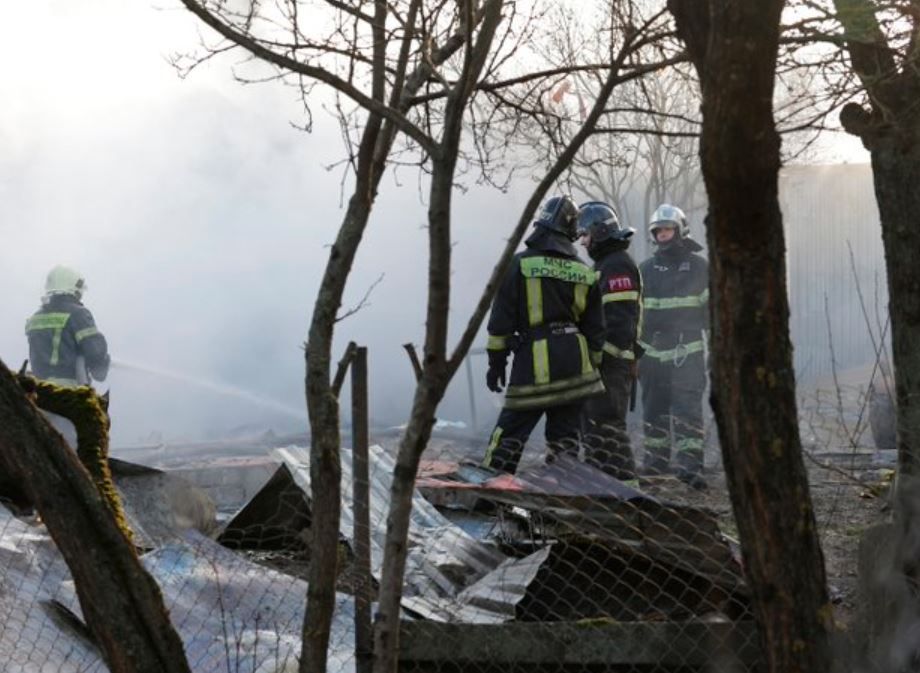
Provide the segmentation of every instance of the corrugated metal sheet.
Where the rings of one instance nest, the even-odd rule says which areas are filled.
[[[182,640],[191,669],[197,673],[279,673],[297,670],[307,584],[301,580],[254,564],[196,532],[188,530],[182,538],[141,557],[144,564],[160,587],[173,624]],[[4,570],[0,580],[0,660],[8,662],[3,671],[74,673],[102,673],[108,670],[93,644],[84,637],[79,605],[67,567],[43,526],[30,526],[14,518],[6,509],[0,506],[0,561]],[[329,649],[329,673],[354,672],[354,606],[352,597],[338,593]]]
[[[31,526],[14,517],[5,507],[0,506],[0,637],[0,661],[4,662],[2,669],[35,672],[81,673],[106,670],[95,647],[64,621],[55,618],[54,601],[75,602],[69,583],[70,575],[64,560],[51,541],[44,526]]]
[[[507,559],[492,547],[473,538],[448,520],[416,491],[411,515],[403,601],[403,606],[427,618],[443,621],[499,622],[507,618],[507,607],[466,605],[458,600],[458,594],[468,586],[485,577]],[[379,577],[382,568],[392,477],[395,466],[393,458],[379,445],[370,446],[371,516],[371,562],[373,575]],[[295,482],[306,494],[310,494],[309,449],[302,447],[286,447],[273,453],[291,474]],[[342,508],[340,530],[345,539],[353,539],[351,451],[342,447]]]
[[[722,535],[714,515],[706,509],[661,500],[629,486],[609,475],[569,456],[562,455],[549,464],[537,466],[512,475],[502,474],[483,480],[483,475],[469,469],[457,472],[461,479],[473,477],[471,483],[446,479],[428,478],[417,481],[418,487],[432,493],[454,490],[477,494],[486,499],[522,509],[541,516],[544,535],[561,538],[577,533],[675,567],[682,567],[689,573],[709,576],[713,581],[735,590],[744,586],[740,566],[727,540]],[[557,522],[556,528],[547,524],[551,520]]]

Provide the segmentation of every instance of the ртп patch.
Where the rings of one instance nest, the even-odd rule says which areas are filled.
[[[630,291],[636,289],[633,279],[627,274],[612,276],[607,278],[608,292],[615,292]]]

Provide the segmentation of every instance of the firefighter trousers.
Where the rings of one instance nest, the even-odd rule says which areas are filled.
[[[605,357],[600,368],[603,381],[606,390],[604,395],[589,398],[585,403],[583,428],[585,449],[585,462],[621,480],[627,480],[636,478],[636,469],[626,425],[626,416],[628,411],[632,384],[632,370],[630,360]]]
[[[483,465],[501,471],[513,474],[517,468],[526,442],[542,415],[546,414],[545,435],[548,453],[547,460],[551,460],[556,456],[563,453],[578,457],[583,400],[577,403],[532,409],[510,409],[504,408],[501,412],[492,435]]]
[[[672,444],[676,451],[675,460],[678,473],[698,475],[702,472],[704,437],[702,400],[706,384],[705,357],[698,351],[687,356],[679,364],[672,360],[658,360],[647,356],[642,359],[640,368],[645,438],[644,471],[654,474],[667,472],[671,458]]]

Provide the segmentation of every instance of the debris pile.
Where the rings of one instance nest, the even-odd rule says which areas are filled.
[[[736,660],[750,661],[757,655],[750,631],[750,606],[736,547],[720,532],[714,516],[700,508],[666,502],[577,461],[564,457],[513,476],[496,474],[468,464],[429,462],[421,469],[413,505],[403,605],[406,626],[401,649],[405,671],[437,661],[464,661],[485,671],[504,660],[473,635],[478,628],[491,627],[487,640],[534,639],[507,646],[536,668],[553,662],[548,642],[569,637],[575,627],[583,650],[567,654],[573,665],[682,661],[687,666],[709,665],[715,653],[729,651]],[[151,463],[171,455],[168,471],[111,458],[111,471],[143,561],[161,587],[194,672],[283,670],[299,656],[309,554],[311,507],[309,449],[292,445],[270,448],[265,456],[224,460],[215,479],[214,462],[186,451],[186,461],[174,459],[176,452],[154,449],[131,456]],[[18,518],[0,507],[0,561],[4,569],[0,599],[5,625],[0,631],[0,655],[11,661],[26,655],[30,663],[58,671],[106,671],[85,627],[67,569],[39,520]],[[355,669],[352,588],[368,578],[356,577],[351,567],[354,524],[350,450],[343,449],[342,514],[338,554],[342,559],[336,615],[330,647],[330,671],[346,673]],[[380,579],[394,460],[384,448],[374,445],[370,451],[371,583]],[[692,630],[702,656],[676,652]],[[632,649],[610,650],[609,643],[636,640]],[[663,639],[673,644],[655,651],[646,645]],[[260,489],[252,488],[254,464],[258,466]],[[229,491],[244,497],[234,504]],[[264,668],[270,660],[281,668]]]

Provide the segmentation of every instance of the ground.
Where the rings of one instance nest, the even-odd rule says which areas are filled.
[[[858,615],[857,579],[859,544],[862,532],[871,526],[885,521],[887,517],[883,471],[872,466],[863,468],[848,467],[840,455],[824,456],[817,454],[817,460],[832,465],[831,469],[822,468],[814,461],[808,460],[811,495],[823,551],[830,596],[835,608],[837,623],[844,628],[853,628]],[[671,492],[690,503],[707,507],[717,514],[721,529],[731,537],[738,538],[732,514],[724,473],[714,468],[709,474],[710,488],[704,495],[683,488],[679,494],[676,488]],[[860,466],[869,462],[864,455],[853,462]]]

